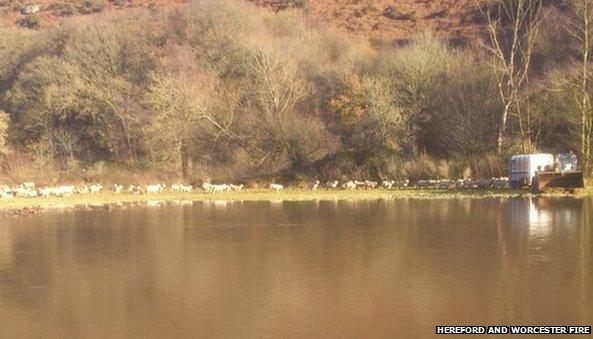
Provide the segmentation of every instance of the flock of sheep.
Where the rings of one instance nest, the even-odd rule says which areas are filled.
[[[161,193],[167,190],[177,193],[190,193],[195,189],[192,185],[180,184],[175,184],[168,186],[164,184],[155,184],[142,186],[138,185],[131,185],[126,188],[122,185],[115,184],[106,189],[100,184],[81,185],[77,186],[67,185],[37,188],[34,182],[26,182],[14,187],[0,186],[0,199],[47,197],[53,196],[60,197],[66,197],[78,194],[96,194],[106,190],[118,194],[122,193],[137,194],[150,194]],[[428,189],[432,188],[436,189],[493,188],[500,189],[509,187],[509,178],[493,178],[476,180],[469,179],[447,180],[421,180],[412,185],[409,180],[385,180],[380,183],[375,181],[347,181],[340,184],[337,180],[326,182],[324,188],[333,190],[342,189],[347,190],[383,188],[387,189],[412,187]],[[235,192],[240,191],[244,188],[244,184],[215,184],[205,183],[200,187],[204,192],[209,193]],[[308,184],[308,189],[316,190],[322,187],[318,179]],[[282,184],[272,183],[268,188],[272,191],[280,191],[285,188]]]

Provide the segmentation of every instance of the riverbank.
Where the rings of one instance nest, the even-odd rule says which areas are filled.
[[[455,190],[421,189],[410,188],[387,190],[383,189],[346,191],[342,190],[316,190],[288,189],[278,192],[248,189],[238,192],[229,192],[210,194],[200,191],[189,193],[179,193],[169,192],[139,195],[131,194],[117,194],[110,192],[104,192],[96,194],[75,195],[63,198],[57,197],[18,198],[7,200],[0,200],[0,214],[9,215],[22,215],[33,214],[45,211],[54,211],[91,208],[107,208],[118,205],[136,203],[140,204],[155,205],[169,203],[185,203],[199,201],[297,201],[332,200],[362,200],[385,199],[436,199],[469,198],[473,199],[486,198],[504,198],[527,197],[532,195],[526,190],[514,190],[510,189],[494,190],[479,189]],[[544,197],[567,198],[575,198],[593,196],[593,189],[580,190],[574,194],[569,194],[562,192],[554,192],[543,194]]]

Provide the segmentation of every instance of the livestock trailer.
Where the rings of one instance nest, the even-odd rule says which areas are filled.
[[[512,156],[509,165],[509,183],[512,188],[520,188],[525,186],[529,186],[532,184],[532,180],[535,176],[537,171],[549,171],[553,170],[555,163],[554,155],[545,153],[541,153],[539,154],[530,154],[516,155]]]

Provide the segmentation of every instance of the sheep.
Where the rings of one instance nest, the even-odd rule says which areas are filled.
[[[67,197],[72,195],[76,192],[75,186],[71,186],[62,185],[64,186],[52,187],[47,187],[39,191],[42,196],[48,196],[52,195],[60,197]]]
[[[143,187],[135,185],[130,185],[127,190],[129,194],[134,194],[136,195],[144,193]]]
[[[85,185],[83,185],[76,189],[76,193],[79,194],[86,194],[90,193],[90,189],[89,186],[88,186],[84,184]]]
[[[231,184],[229,185],[231,190],[234,191],[241,191],[243,189],[244,185],[243,184],[237,185]]]
[[[331,189],[337,189],[338,187],[338,182],[336,179],[335,181],[331,181],[326,183],[326,188]]]
[[[174,184],[172,185],[171,186],[171,190],[178,193],[184,192],[188,193],[192,191],[193,190],[193,186],[189,185],[178,184]]]
[[[364,183],[364,187],[368,189],[375,189],[377,187],[378,183],[374,181],[372,181],[366,180]]]
[[[44,187],[40,189],[39,190],[39,195],[41,195],[43,197],[49,197],[51,195],[51,191],[48,187]]]
[[[0,191],[0,199],[14,199],[15,197],[14,193],[9,191]]]
[[[317,180],[316,181],[311,183],[309,186],[310,189],[313,190],[317,190],[318,186],[319,186],[320,182],[321,181]]]
[[[279,191],[284,189],[284,186],[279,184],[272,183],[273,184],[270,184],[269,188],[271,189],[269,190]]]
[[[509,186],[509,178],[505,177],[501,177],[499,178],[495,178],[494,177],[492,186],[497,189],[501,189],[506,188]]]
[[[463,182],[463,188],[474,188],[474,184],[475,185],[473,180],[471,179],[464,179]]]
[[[202,189],[207,193],[218,193],[231,190],[231,186],[227,184],[217,184],[203,183],[202,185]]]
[[[382,180],[381,186],[386,189],[390,189],[394,186],[395,182],[396,181],[390,180],[384,180],[383,182]]]
[[[436,180],[419,180],[416,185],[417,188],[436,188],[438,184],[438,181]]]
[[[228,191],[231,189],[229,185],[225,184],[217,184],[215,185],[211,185],[213,194],[214,193],[218,193]]]
[[[439,179],[437,185],[439,189],[448,189],[454,187],[454,182],[451,180],[445,179],[441,179],[440,181]]]
[[[356,182],[352,181],[348,181],[342,185],[343,188],[347,190],[354,190],[358,187],[357,186]]]
[[[113,192],[116,194],[121,194],[119,193],[123,192],[124,187],[122,185],[114,184],[112,187]]]
[[[202,184],[202,188],[205,192],[210,193],[212,193],[212,189],[213,189],[212,185],[208,183],[204,183]]]
[[[408,179],[404,179],[406,180],[401,180],[396,182],[396,185],[399,187],[408,187],[410,182]]]
[[[12,194],[17,197],[30,198],[36,197],[38,196],[38,192],[34,189],[30,189],[26,188],[22,185],[12,190],[11,191]]]
[[[480,179],[475,182],[476,187],[481,189],[490,188],[492,185],[492,179]]]
[[[146,193],[150,194],[153,193],[159,193],[163,192],[166,186],[167,185],[161,184],[150,184],[152,185],[147,185],[145,189],[146,189]]]
[[[357,188],[361,187],[365,188],[363,187],[366,187],[366,183],[362,181],[355,181],[357,180],[353,181]]]
[[[92,194],[96,194],[102,191],[103,190],[103,186],[100,184],[94,184],[89,187],[89,192]]]
[[[28,15],[36,13],[40,11],[41,10],[41,6],[37,4],[33,4],[35,5],[29,5],[22,8],[21,13],[25,15]]]
[[[23,182],[22,186],[27,189],[30,190],[35,190],[36,186],[34,182]]]
[[[58,191],[60,196],[70,196],[74,194],[75,188],[75,187],[71,185],[69,186],[63,186],[59,187]]]

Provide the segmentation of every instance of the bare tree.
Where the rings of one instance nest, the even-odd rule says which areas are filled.
[[[162,76],[154,78],[145,101],[146,106],[154,114],[146,130],[150,146],[150,153],[154,156],[158,154],[162,160],[173,161],[177,163],[184,177],[188,175],[190,164],[190,146],[199,134],[203,134],[215,139],[223,135],[235,135],[230,128],[234,119],[232,114],[220,115],[213,109],[216,94],[210,78],[203,79],[191,73],[182,73],[175,76]]]
[[[4,111],[0,110],[0,155],[1,155],[6,152],[6,142],[8,130],[9,116]]]
[[[530,142],[530,110],[522,112],[520,102],[521,91],[527,82],[532,58],[533,48],[541,20],[542,0],[500,0],[494,4],[490,3],[486,8],[481,9],[487,21],[487,28],[489,39],[485,46],[487,50],[492,56],[492,66],[495,71],[499,93],[503,106],[500,118],[496,143],[498,153],[501,154],[506,131],[509,115],[514,114],[518,119],[523,150],[527,149]]]
[[[593,28],[593,0],[573,0],[571,6],[573,13],[573,20],[568,23],[568,31],[579,44],[581,70],[580,74],[580,78],[577,83],[578,89],[576,98],[580,115],[580,122],[581,128],[580,132],[581,150],[580,149],[584,172],[589,173],[591,165],[591,152],[593,133],[593,112],[589,90],[591,73],[590,68],[590,55],[592,46]]]

